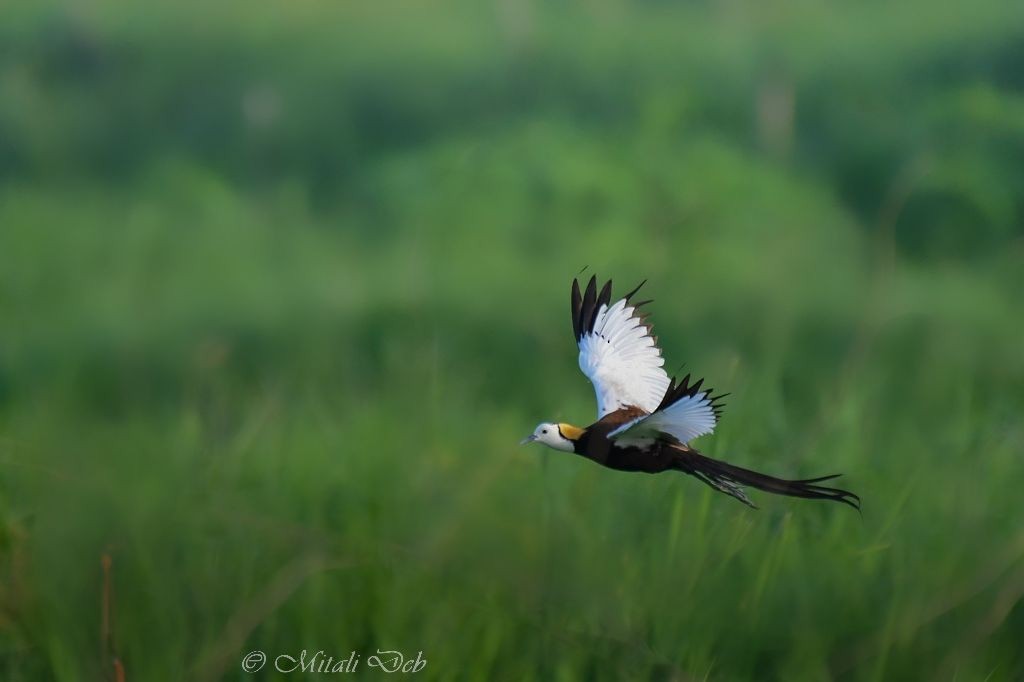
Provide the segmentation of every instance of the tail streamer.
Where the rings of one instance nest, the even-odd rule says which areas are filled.
[[[860,497],[849,491],[817,484],[837,478],[842,474],[834,474],[815,478],[794,480],[783,479],[764,474],[708,457],[695,450],[679,448],[676,465],[678,469],[697,478],[708,485],[739,500],[750,507],[757,508],[746,494],[744,485],[775,494],[808,499],[825,499],[846,504],[860,511]]]

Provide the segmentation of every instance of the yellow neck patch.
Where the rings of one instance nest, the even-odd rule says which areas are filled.
[[[557,424],[560,434],[565,438],[572,441],[578,440],[584,434],[584,429],[565,423]]]

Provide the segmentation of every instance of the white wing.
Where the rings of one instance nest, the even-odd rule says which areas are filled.
[[[651,414],[642,416],[626,423],[609,433],[609,437],[622,445],[639,444],[667,435],[685,444],[698,437],[713,432],[718,420],[722,406],[717,400],[725,395],[712,396],[710,389],[701,390],[703,379],[690,386],[688,374],[678,386],[673,381],[661,402]]]
[[[572,291],[572,306],[574,330],[579,348],[579,367],[594,385],[598,404],[598,419],[622,407],[634,406],[652,413],[661,402],[670,384],[669,378],[663,368],[664,361],[650,327],[637,312],[638,304],[632,304],[629,300],[636,290],[611,305],[611,281],[607,282],[598,295],[596,277],[592,277],[587,287],[585,294],[581,296],[578,281],[574,279]]]

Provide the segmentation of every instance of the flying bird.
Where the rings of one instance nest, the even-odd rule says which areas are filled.
[[[853,492],[821,485],[841,474],[798,480],[780,479],[705,456],[689,444],[693,439],[712,433],[721,417],[723,395],[712,395],[712,389],[703,387],[703,378],[692,382],[689,373],[679,381],[668,376],[656,337],[640,308],[652,301],[631,302],[641,285],[612,304],[611,280],[598,291],[595,275],[582,294],[578,280],[573,280],[571,294],[572,325],[579,352],[579,367],[593,384],[597,398],[598,420],[584,429],[567,423],[542,423],[521,443],[538,442],[555,449],[575,453],[614,470],[653,473],[672,471],[684,472],[756,509],[744,488],[748,486],[779,495],[837,501],[860,510],[860,498]]]

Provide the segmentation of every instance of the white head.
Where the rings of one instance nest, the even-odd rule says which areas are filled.
[[[540,423],[532,434],[523,440],[521,444],[533,442],[539,442],[552,448],[558,450],[570,452],[574,452],[574,443],[582,435],[583,430],[568,424],[558,423]]]

